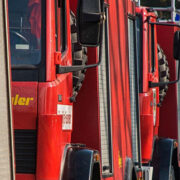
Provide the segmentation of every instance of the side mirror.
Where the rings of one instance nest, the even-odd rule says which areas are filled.
[[[180,60],[180,31],[176,31],[174,35],[174,39],[173,50],[174,59],[179,60]]]
[[[57,73],[60,74],[68,73],[96,67],[101,63],[102,59],[102,49],[103,31],[105,20],[106,20],[104,10],[104,0],[79,0],[77,14],[78,39],[79,41],[83,46],[92,46],[94,47],[99,46],[99,61],[95,64],[82,65],[62,66],[58,66],[57,69]]]
[[[100,44],[101,38],[102,26],[104,18],[103,7],[103,1],[101,0],[79,0],[77,12],[77,19],[78,35],[78,39],[80,43],[84,46],[97,46]]]

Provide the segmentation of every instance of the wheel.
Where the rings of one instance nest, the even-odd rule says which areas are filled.
[[[77,37],[77,32],[76,19],[75,15],[71,12],[71,34],[72,52],[72,57],[73,65],[84,65],[86,64],[88,59],[87,58],[87,48],[84,47],[78,42]],[[82,83],[84,81],[85,75],[86,70],[83,70],[79,71],[73,72],[73,95],[70,100],[73,102],[76,100],[76,96],[77,96],[80,89],[81,89]]]
[[[169,82],[170,76],[168,62],[164,53],[160,46],[158,44],[158,56],[159,72],[159,82]],[[160,86],[159,89],[159,104],[157,105],[161,106],[162,102],[163,102],[164,98],[166,95],[168,89],[168,85],[163,85],[165,86]]]

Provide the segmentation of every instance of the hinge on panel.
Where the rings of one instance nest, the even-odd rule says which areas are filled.
[[[54,60],[55,64],[56,65],[60,65],[61,61],[61,52],[55,52],[54,57],[55,62]]]

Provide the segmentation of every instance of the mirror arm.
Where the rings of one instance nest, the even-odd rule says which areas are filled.
[[[177,83],[179,81],[179,77],[178,80],[173,81],[169,82],[158,82],[160,83],[149,82],[149,86],[150,88],[159,87],[163,86]]]
[[[86,65],[82,65],[78,66],[79,65],[73,66],[58,66],[56,70],[57,72],[57,74],[62,74],[72,72],[79,71],[90,68],[96,67],[101,63],[101,59],[103,58],[99,58],[99,60],[97,64]]]
[[[100,39],[99,54],[99,59],[98,63],[94,64],[87,65],[83,65],[77,66],[79,65],[71,66],[57,66],[56,71],[57,74],[62,74],[71,72],[80,71],[85,69],[92,68],[96,67],[101,64],[102,58],[102,45],[103,41],[102,43],[103,37],[103,29],[102,27],[100,34]],[[103,22],[104,24],[104,21]]]
[[[180,73],[180,62],[178,62],[178,79],[174,81],[166,82],[160,82],[156,83],[152,82],[149,82],[149,86],[150,88],[159,87],[163,86],[177,83],[179,81]]]
[[[74,66],[59,66],[61,65],[57,66],[56,70],[57,74],[62,74],[72,72],[79,71],[85,69],[85,65],[77,66],[78,65]]]

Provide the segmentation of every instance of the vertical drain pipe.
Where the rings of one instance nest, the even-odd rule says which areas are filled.
[[[171,21],[174,22],[175,22],[176,13],[175,0],[171,0]]]
[[[137,1],[137,5],[136,6],[140,7],[141,3],[141,0],[135,0]]]

